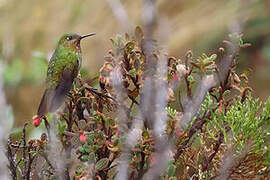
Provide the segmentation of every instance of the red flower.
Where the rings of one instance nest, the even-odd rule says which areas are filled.
[[[38,127],[40,125],[41,121],[41,120],[36,114],[33,118],[32,126],[33,124],[33,126]]]
[[[178,81],[180,79],[179,76],[179,74],[178,76],[175,72],[173,75],[173,77],[174,81]]]
[[[81,142],[85,142],[86,140],[86,136],[84,135],[84,131],[81,131],[80,134],[80,140]]]
[[[183,135],[183,132],[179,129],[177,127],[175,134],[176,132],[177,137],[178,135],[179,137]]]

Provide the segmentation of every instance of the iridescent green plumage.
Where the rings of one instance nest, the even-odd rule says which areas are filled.
[[[49,63],[48,68],[46,82],[46,89],[40,103],[37,115],[41,117],[45,115],[49,112],[53,112],[57,110],[63,103],[66,97],[72,86],[73,81],[78,74],[81,65],[82,59],[80,44],[80,41],[82,38],[90,36],[95,34],[90,34],[82,36],[75,34],[64,34],[60,39],[58,43],[57,47]]]
[[[78,73],[79,66],[81,63],[82,58],[81,56],[81,52],[79,51],[74,50],[68,47],[66,47],[60,44],[56,49],[49,63],[48,68],[46,82],[46,88],[57,88],[55,87],[59,84],[62,74],[64,68],[67,67],[71,69],[77,71],[74,73]]]

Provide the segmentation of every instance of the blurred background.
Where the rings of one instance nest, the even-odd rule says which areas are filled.
[[[2,76],[7,103],[12,106],[15,119],[15,126],[20,126],[25,122],[30,122],[37,109],[43,92],[46,73],[47,63],[55,48],[58,38],[65,32],[75,32],[81,34],[96,32],[96,36],[86,39],[81,43],[83,55],[83,67],[82,72],[85,77],[96,77],[103,62],[104,57],[111,46],[110,38],[117,34],[132,33],[136,25],[142,25],[145,20],[141,13],[145,10],[144,0],[59,0],[55,1],[33,0],[22,1],[16,0],[0,0],[0,67],[3,71]],[[194,57],[199,56],[204,52],[208,54],[215,53],[222,44],[222,39],[227,39],[232,27],[243,34],[244,42],[252,43],[252,47],[242,50],[239,57],[239,72],[249,68],[254,69],[250,80],[251,86],[255,92],[255,96],[265,99],[269,96],[270,86],[270,0],[254,0],[157,0],[156,5],[160,30],[156,35],[156,39],[160,40],[170,55],[182,59],[186,51],[190,49],[194,52]]]

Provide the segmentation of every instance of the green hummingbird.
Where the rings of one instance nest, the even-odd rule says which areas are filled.
[[[46,89],[41,100],[38,110],[37,114],[38,118],[42,118],[49,112],[55,112],[63,103],[72,86],[73,80],[77,77],[82,61],[82,57],[80,45],[80,41],[85,38],[96,34],[94,33],[88,34],[80,36],[80,35],[73,33],[69,33],[63,35],[60,39],[54,52],[49,62],[48,67],[46,81]]]

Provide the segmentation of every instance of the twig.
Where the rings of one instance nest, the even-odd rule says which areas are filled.
[[[23,164],[22,179],[26,178],[25,177],[27,172],[27,161],[28,161],[26,157],[27,146],[26,145],[26,130],[25,130],[27,125],[29,124],[27,123],[25,123],[23,129],[23,136],[22,134],[23,142],[23,147],[24,145],[23,152]]]
[[[11,175],[13,180],[17,180],[17,167],[14,162],[13,157],[13,156],[10,144],[10,139],[9,137],[8,142],[7,150],[6,154],[9,161],[9,163],[8,167],[10,171],[10,175]]]
[[[48,133],[48,138],[50,142],[51,139],[50,129],[50,125],[49,122],[47,120],[46,116],[43,116],[44,122],[46,128]]]
[[[223,132],[220,132],[219,135],[219,137],[214,146],[213,151],[209,156],[207,160],[206,160],[202,166],[202,172],[206,171],[208,169],[209,165],[210,164],[217,153],[221,144],[222,144],[224,139],[224,135]],[[230,128],[228,125],[226,128],[225,126],[225,130],[227,133],[230,129]]]
[[[92,88],[85,87],[85,89],[89,90],[88,91],[93,93],[97,95],[102,98],[107,98],[113,100],[115,103],[116,101],[114,98],[104,94],[97,91],[96,89]]]
[[[216,110],[214,108],[212,111],[211,111],[210,111],[201,118],[197,119],[197,121],[195,121],[195,122],[191,127],[188,133],[187,138],[181,145],[177,150],[174,156],[174,159],[177,160],[182,153],[183,153],[184,149],[188,147],[189,146],[189,142],[194,134],[199,130],[201,130],[203,126],[206,122],[206,119],[210,118],[211,114],[211,112]]]
[[[41,155],[45,160],[52,170],[56,170],[56,169],[53,165],[48,158],[48,155],[44,152],[42,153],[41,154]]]
[[[188,78],[191,74],[192,73],[192,69],[193,68],[189,69],[189,61],[192,56],[192,52],[190,50],[186,53],[185,58],[185,67],[186,71],[185,75],[184,79],[185,77],[185,81],[187,89],[187,94],[188,100],[192,100],[191,84],[190,83],[188,79]]]
[[[33,162],[36,156],[35,154],[32,158],[31,155],[30,150],[30,146],[28,146],[28,166],[26,175],[26,179],[29,180],[30,179],[31,171],[32,162]]]
[[[140,168],[138,173],[138,177],[140,180],[143,176],[145,172],[144,168],[145,160],[145,155],[144,151],[141,151],[141,157]]]

